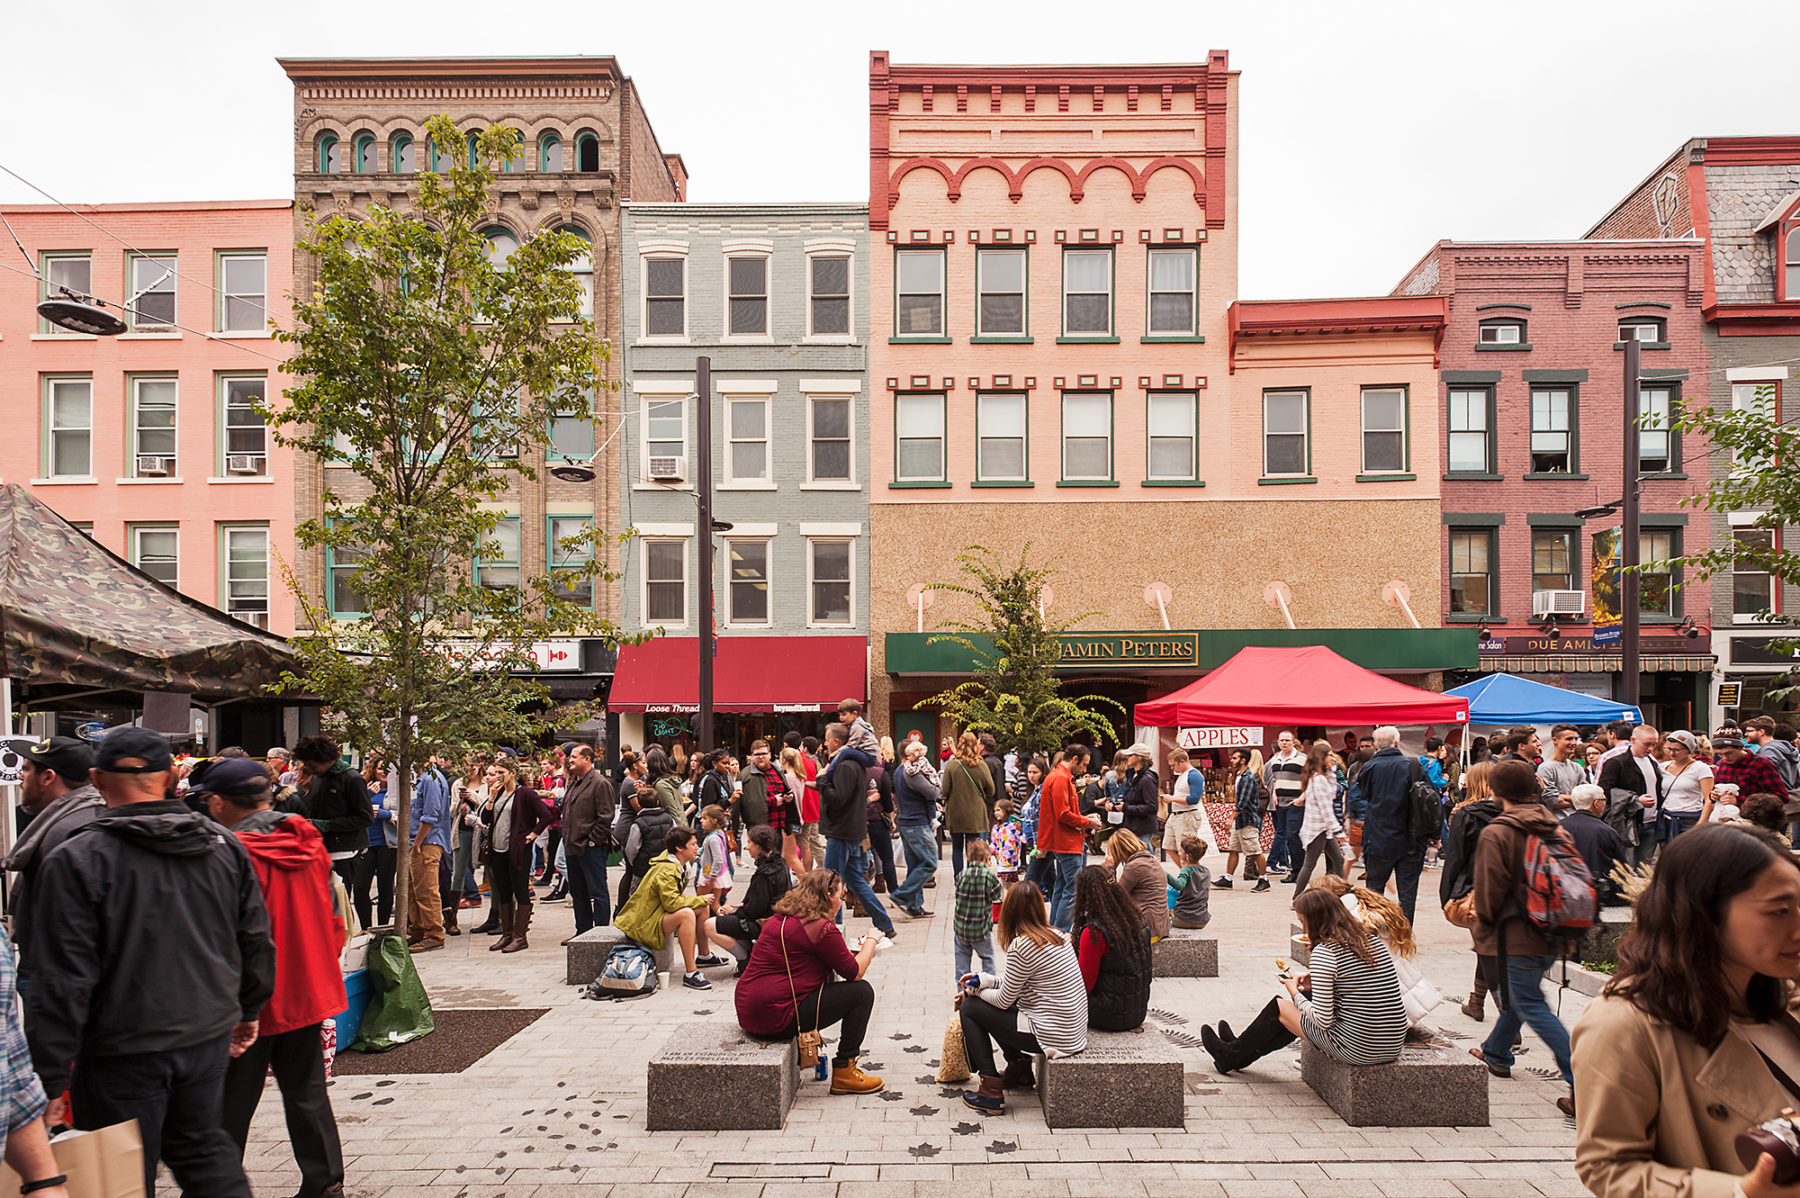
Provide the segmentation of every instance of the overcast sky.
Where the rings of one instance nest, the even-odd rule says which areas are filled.
[[[1244,298],[1385,294],[1434,241],[1577,237],[1690,135],[1800,133],[1795,66],[1800,57],[1800,2],[1611,3],[1588,0],[1358,4],[1142,2],[941,3],[923,0],[885,10],[863,3],[682,2],[496,6],[459,0],[367,6],[96,0],[81,5],[12,0],[3,19],[9,55],[0,78],[0,163],[67,201],[291,197],[291,91],[276,56],[614,54],[637,83],[664,148],[685,156],[694,200],[867,200],[867,51],[887,48],[895,62],[1197,62],[1221,48],[1241,73],[1240,290]],[[42,199],[16,180],[0,175],[0,203]]]

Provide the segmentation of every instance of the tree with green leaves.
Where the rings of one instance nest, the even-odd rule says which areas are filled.
[[[296,587],[305,628],[290,641],[301,663],[281,687],[321,697],[341,738],[395,766],[399,779],[396,925],[407,935],[412,782],[429,754],[502,744],[531,745],[553,725],[542,687],[513,673],[532,670],[529,645],[555,633],[619,637],[595,616],[591,598],[596,578],[607,579],[594,528],[559,544],[552,560],[571,563],[530,579],[515,565],[479,568],[481,561],[519,562],[517,551],[502,553],[500,503],[535,473],[554,416],[592,405],[606,351],[583,318],[581,286],[566,268],[589,247],[571,233],[539,233],[500,258],[482,232],[491,219],[493,164],[518,154],[516,132],[491,128],[445,172],[422,174],[411,213],[376,206],[363,220],[332,216],[315,222],[300,247],[317,265],[312,295],[295,295],[294,328],[275,334],[294,349],[284,366],[297,382],[265,413],[278,443],[315,458],[345,464],[357,480],[354,497],[326,489],[322,517],[301,522],[295,532],[300,547],[331,552],[339,603]],[[433,144],[464,144],[449,117],[428,124]]]
[[[979,619],[943,621],[929,643],[951,642],[973,653],[976,665],[971,679],[920,702],[915,708],[937,707],[962,730],[992,734],[1000,747],[1046,757],[1070,741],[1084,737],[1097,741],[1118,735],[1114,720],[1096,708],[1111,707],[1124,719],[1125,708],[1105,696],[1065,697],[1055,671],[1061,652],[1060,637],[1096,613],[1082,613],[1066,620],[1048,617],[1040,603],[1043,590],[1057,572],[1052,564],[1035,565],[1030,562],[1031,544],[1026,543],[1015,566],[1006,564],[995,551],[972,545],[955,557],[962,581],[930,583],[929,587],[973,600]]]
[[[1749,383],[1745,402],[1718,409],[1696,405],[1684,409],[1674,424],[1680,431],[1705,436],[1717,464],[1706,489],[1681,503],[1720,512],[1755,512],[1753,523],[1733,526],[1736,533],[1700,552],[1684,555],[1673,562],[1701,582],[1737,571],[1768,573],[1781,585],[1800,586],[1800,551],[1781,537],[1781,529],[1800,525],[1800,472],[1793,465],[1800,442],[1793,419],[1781,420],[1777,403],[1776,383]],[[1795,673],[1791,670],[1767,695],[1767,700],[1785,708],[1800,696]],[[1793,615],[1765,609],[1755,614],[1773,626],[1792,628],[1800,623]],[[1800,637],[1774,639],[1773,645],[1789,653],[1800,648]]]

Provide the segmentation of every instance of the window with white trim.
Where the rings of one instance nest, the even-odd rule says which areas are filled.
[[[1524,343],[1525,321],[1514,318],[1482,320],[1478,327],[1478,345],[1515,345]]]
[[[1674,559],[1681,554],[1679,529],[1644,529],[1640,534],[1640,610],[1643,614],[1673,617],[1679,615]]]
[[[1774,530],[1763,528],[1737,528],[1732,530],[1735,553],[1732,568],[1733,606],[1734,618],[1741,621],[1764,619],[1778,611],[1779,580],[1768,568],[1777,544]]]
[[[135,524],[127,527],[131,562],[138,569],[172,588],[179,588],[179,528],[175,525],[147,525]]]
[[[822,538],[808,538],[808,623],[812,626],[851,626],[855,623],[852,598],[853,541],[848,539]]]
[[[728,483],[767,482],[770,477],[769,447],[770,443],[769,413],[770,401],[767,395],[751,396],[727,396],[724,400],[727,442],[726,449],[725,479]]]
[[[839,254],[815,254],[808,257],[808,287],[809,336],[848,336],[851,332],[851,257]]]
[[[1406,448],[1407,392],[1402,388],[1363,388],[1361,395],[1362,425],[1362,473],[1400,473],[1406,470]]]
[[[1147,421],[1148,445],[1146,478],[1153,481],[1189,481],[1197,478],[1197,396],[1191,392],[1152,392],[1148,398]]]
[[[685,337],[685,257],[650,257],[644,259],[645,300],[644,333],[646,337]]]
[[[1263,477],[1307,477],[1309,470],[1309,393],[1304,390],[1265,391],[1263,397]]]
[[[1675,435],[1671,423],[1672,389],[1665,387],[1645,387],[1640,389],[1639,468],[1644,473],[1661,473],[1674,471],[1677,467],[1675,455]]]
[[[1734,412],[1751,414],[1760,422],[1772,422],[1762,426],[1772,433],[1776,431],[1772,424],[1777,418],[1780,385],[1776,380],[1732,383],[1731,398]],[[1739,477],[1764,471],[1772,465],[1772,458],[1741,451],[1733,455],[1732,474]]]
[[[1172,336],[1193,335],[1196,331],[1197,250],[1187,249],[1152,250],[1149,255],[1148,289],[1148,333],[1153,336]]]
[[[483,546],[486,552],[478,553],[474,560],[475,585],[498,595],[509,596],[512,603],[517,604],[522,593],[522,554],[520,516],[507,516],[500,519],[484,539]]]
[[[1104,392],[1065,392],[1062,397],[1062,480],[1067,481],[1110,481],[1112,477],[1112,394]]]
[[[1067,336],[1106,336],[1112,333],[1112,311],[1113,255],[1110,250],[1065,250],[1063,257],[1063,333]]]
[[[1449,553],[1450,609],[1453,614],[1473,616],[1478,615],[1491,615],[1496,612],[1497,580],[1492,564],[1495,558],[1495,534],[1493,528],[1451,528],[1448,533]]]
[[[218,261],[219,291],[218,327],[221,332],[246,333],[259,333],[267,330],[267,254],[251,254],[221,254]]]
[[[677,538],[643,538],[643,621],[647,626],[682,627],[686,624],[685,608],[686,598],[685,576],[686,540]]]
[[[39,301],[72,297],[81,302],[92,302],[92,260],[89,252],[44,254],[40,257],[42,278]],[[42,334],[80,335],[40,318],[38,332]]]
[[[726,601],[726,625],[733,627],[764,627],[771,623],[769,594],[770,572],[770,541],[766,538],[732,538],[725,541],[724,552],[727,574]]]
[[[587,570],[594,557],[594,548],[591,536],[592,518],[586,515],[550,515],[548,519],[548,543],[551,589],[554,596],[563,601],[586,607],[592,607],[594,593],[594,577]]]
[[[1027,396],[1019,393],[991,393],[978,395],[977,403],[977,480],[985,482],[1013,482],[1027,480]]]
[[[1663,318],[1649,317],[1632,317],[1619,321],[1616,339],[1620,342],[1635,340],[1641,343],[1651,343],[1666,342],[1666,324]]]
[[[177,450],[177,380],[173,377],[149,377],[133,376],[130,381],[131,397],[131,459],[127,464],[129,478],[172,478],[178,475]]]
[[[685,397],[654,394],[643,397],[645,479],[653,479],[664,471],[661,467],[673,465],[673,469],[665,472],[685,476],[686,453],[686,419],[688,402]]]
[[[172,328],[176,321],[176,257],[172,255],[135,255],[130,258],[131,295],[136,296],[131,313],[131,323],[134,331],[164,331]]]
[[[1574,535],[1571,530],[1562,528],[1534,528],[1531,533],[1532,569],[1532,591],[1561,590],[1575,590],[1575,568]]]
[[[902,393],[895,396],[896,455],[896,482],[921,482],[945,480],[945,396],[941,393]]]
[[[267,629],[270,613],[269,560],[269,531],[267,525],[221,525],[223,549],[223,604],[228,616]]]
[[[945,267],[943,250],[900,250],[896,252],[895,267],[896,288],[895,337],[938,337],[944,335]]]
[[[558,412],[552,415],[549,428],[548,457],[564,460],[587,462],[595,453],[593,390],[588,388],[571,392],[564,396]]]
[[[45,476],[56,478],[92,477],[92,378],[78,378],[51,378],[46,381],[47,435]]]
[[[1027,333],[1026,312],[1026,288],[1027,270],[1026,251],[1022,249],[982,249],[977,252],[978,296],[976,335],[985,337],[1000,336],[1023,336]]]
[[[727,259],[728,291],[728,313],[727,336],[767,336],[769,332],[768,311],[768,288],[769,258],[763,255],[731,257]]]
[[[853,480],[852,432],[852,399],[847,396],[808,396],[809,443],[808,482],[849,482]]]
[[[1531,417],[1529,448],[1531,473],[1570,473],[1575,471],[1576,453],[1574,391],[1568,388],[1533,388],[1530,393]]]

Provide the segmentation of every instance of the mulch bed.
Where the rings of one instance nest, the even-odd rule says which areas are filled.
[[[547,1013],[548,1009],[455,1009],[434,1011],[435,1030],[423,1037],[382,1053],[342,1052],[333,1061],[334,1075],[452,1074],[464,1071]]]

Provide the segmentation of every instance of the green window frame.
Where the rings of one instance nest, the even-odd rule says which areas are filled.
[[[1677,382],[1659,380],[1655,384],[1640,385],[1639,408],[1639,471],[1646,474],[1675,474],[1681,472],[1680,435],[1673,425],[1673,415],[1680,403],[1680,386]]]
[[[366,132],[356,135],[353,141],[352,152],[352,163],[354,174],[374,174],[377,168],[376,139],[374,135]]]
[[[480,165],[480,152],[479,147],[480,135],[479,131],[472,130],[465,133],[466,161],[467,168],[474,170]]]
[[[179,478],[179,381],[174,374],[155,373],[127,375],[128,439],[127,478]],[[146,472],[141,468],[148,464],[140,459],[154,459],[166,467],[158,473]]]
[[[335,133],[326,132],[319,135],[315,144],[315,168],[318,173],[327,174],[341,173],[342,168],[342,159],[340,147],[340,140]]]
[[[1029,340],[1029,255],[1025,246],[981,247],[976,252],[975,339]]]
[[[553,460],[588,462],[595,453],[594,393],[592,387],[569,394],[567,403],[558,405],[562,410],[550,417],[546,455]]]
[[[1304,388],[1266,389],[1262,396],[1263,418],[1263,447],[1262,478],[1267,479],[1299,479],[1311,477],[1310,434],[1310,389]]]
[[[976,398],[976,482],[985,485],[1029,485],[1029,398],[1025,392],[980,392]]]
[[[895,252],[895,322],[893,336],[898,340],[944,339],[947,335],[946,312],[946,253],[942,247],[898,248]]]
[[[93,449],[93,382],[91,374],[45,376],[43,382],[43,415],[42,476],[46,478],[90,478],[94,476]],[[83,469],[72,469],[79,464]]]
[[[597,135],[591,131],[583,130],[575,137],[575,169],[582,173],[594,173],[600,170],[600,144]]]
[[[1109,339],[1115,336],[1114,285],[1115,256],[1111,248],[1065,248],[1063,255],[1062,320],[1062,338],[1072,340]]]
[[[582,298],[574,316],[578,319],[592,318],[594,311],[594,259],[592,238],[581,228],[570,225],[558,226],[555,231],[568,234],[581,239],[586,246],[585,251],[570,261],[563,269],[577,282]]]
[[[266,250],[220,252],[214,256],[217,285],[216,328],[220,333],[263,334],[268,332],[267,300],[268,282],[268,256]]]
[[[134,253],[128,257],[129,296],[135,297],[129,315],[132,331],[174,332],[178,317],[177,256],[173,253]]]
[[[1193,247],[1172,248],[1155,246],[1148,251],[1146,275],[1146,338],[1189,337],[1197,335],[1198,249]]]
[[[129,522],[126,527],[127,548],[130,562],[135,568],[175,590],[180,590],[180,527],[178,522]]]
[[[1579,392],[1577,384],[1533,384],[1530,389],[1529,476],[1558,475],[1579,474]]]
[[[336,546],[328,543],[325,547],[325,601],[330,616],[337,620],[366,618],[368,614],[365,598],[355,589],[355,579],[367,556],[366,550],[358,546]]]
[[[1492,387],[1458,387],[1448,389],[1446,419],[1447,436],[1445,473],[1450,475],[1489,474],[1496,472],[1494,391]]]
[[[1449,561],[1449,612],[1452,617],[1496,617],[1499,591],[1497,529],[1492,527],[1450,526],[1447,538]]]
[[[1061,485],[1103,485],[1115,482],[1114,465],[1113,394],[1101,391],[1064,391],[1061,397]]]
[[[946,395],[942,392],[896,392],[895,397],[895,459],[894,484],[899,485],[916,485],[947,484],[946,467]]]
[[[222,374],[217,377],[217,426],[220,431],[214,472],[223,476],[259,476],[268,474],[268,431],[261,407],[266,397],[267,377],[261,374]]]
[[[44,253],[40,255],[40,275],[39,302],[63,296],[65,292],[82,302],[92,302],[92,255],[90,251]],[[38,333],[76,337],[88,336],[60,327],[40,318],[38,322]]]
[[[1153,483],[1198,483],[1198,414],[1197,393],[1190,391],[1151,391],[1146,396],[1146,481]]]
[[[552,514],[546,517],[546,553],[553,595],[560,600],[591,608],[594,600],[594,575],[576,573],[587,568],[594,559],[594,547],[591,539],[575,546],[567,545],[568,540],[586,535],[593,528],[593,516],[589,514]]]
[[[268,627],[270,611],[270,550],[268,523],[221,523],[218,527],[218,559],[220,566],[219,606],[234,618],[264,629]]]
[[[418,168],[415,143],[409,134],[399,133],[392,138],[390,145],[389,173],[405,174],[416,173]]]
[[[561,173],[564,168],[563,144],[560,135],[555,132],[544,132],[538,140],[538,163],[540,171],[546,173]]]
[[[523,559],[521,535],[521,518],[517,515],[508,515],[499,519],[492,530],[483,540],[483,544],[492,546],[496,552],[488,554],[476,553],[471,560],[474,585],[497,594],[511,593],[513,606],[518,606],[523,596]]]

